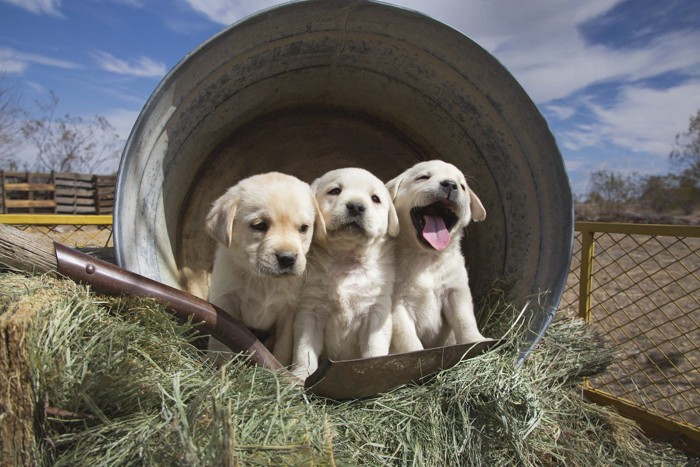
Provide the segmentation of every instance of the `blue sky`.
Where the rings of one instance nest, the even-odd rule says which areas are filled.
[[[677,134],[686,130],[691,115],[700,109],[700,1],[694,0],[402,0],[390,2],[420,11],[463,32],[501,61],[531,96],[547,120],[559,144],[575,192],[584,193],[589,172],[601,169],[640,174],[665,173],[670,169],[667,158]],[[157,84],[174,65],[198,45],[232,23],[259,10],[283,2],[269,0],[0,0],[0,73],[3,85],[15,89],[26,108],[37,99],[46,101],[51,90],[60,98],[59,112],[88,117],[95,114],[107,117],[125,139],[137,116]]]

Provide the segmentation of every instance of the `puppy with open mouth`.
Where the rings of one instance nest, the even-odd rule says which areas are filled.
[[[311,244],[315,223],[322,223],[314,196],[309,185],[292,176],[275,172],[251,176],[240,181],[214,202],[206,220],[207,230],[218,242],[211,279],[209,301],[235,317],[251,330],[274,333],[273,355],[284,365],[291,365],[294,314],[297,306],[307,262],[306,256]],[[209,353],[218,361],[225,359],[229,349],[214,338],[209,339]]]
[[[396,274],[393,298],[393,335],[391,347],[392,353],[407,352],[427,348],[485,340],[477,328],[467,273],[461,249],[461,241],[464,230],[471,220],[480,221],[485,218],[486,212],[480,200],[467,184],[465,177],[457,167],[442,161],[435,160],[418,163],[387,183],[398,214],[401,230],[396,243]]]
[[[369,172],[358,168],[347,168],[330,171],[312,183],[326,231],[318,229],[309,256],[308,280],[303,288],[301,303],[294,323],[294,373],[303,380],[317,369],[319,358],[324,356],[335,360],[373,357],[388,354],[391,340],[391,298],[394,274],[392,238],[398,234],[398,219],[388,191],[382,182]]]

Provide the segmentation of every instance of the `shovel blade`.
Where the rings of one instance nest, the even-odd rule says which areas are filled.
[[[327,398],[337,400],[357,399],[376,395],[409,383],[419,383],[424,378],[455,365],[464,359],[472,358],[499,344],[498,340],[483,341],[370,358],[338,361],[324,360],[316,371],[305,380],[305,387],[308,392]]]

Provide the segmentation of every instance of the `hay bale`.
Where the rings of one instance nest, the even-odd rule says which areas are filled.
[[[28,329],[31,323],[31,313],[28,313],[28,307],[17,307],[0,315],[0,392],[3,396],[0,408],[0,458],[9,464],[20,465],[29,464],[31,459],[30,454],[34,451],[35,443],[33,428],[35,417],[34,393],[30,377],[29,362],[26,348],[22,343],[27,337]]]
[[[33,283],[29,287],[22,277],[6,274],[0,284],[0,460],[3,465],[31,465],[36,449],[35,425],[40,415],[37,409],[34,386],[32,379],[33,374],[28,346],[33,319],[37,311],[44,308],[51,295],[47,288],[47,284]],[[22,292],[17,293],[18,287]]]
[[[610,409],[585,402],[580,395],[581,378],[601,371],[613,357],[579,320],[560,314],[535,352],[520,369],[514,366],[521,340],[512,323],[517,311],[496,300],[490,310],[482,310],[485,331],[492,336],[509,332],[506,345],[447,370],[421,386],[406,387],[370,399],[336,404],[309,395],[278,380],[275,374],[237,360],[219,371],[211,367],[192,343],[197,336],[191,325],[179,324],[158,305],[148,300],[103,298],[71,283],[56,281],[57,292],[50,292],[43,278],[22,278],[18,287],[18,276],[4,274],[0,279],[4,309],[15,309],[24,299],[38,303],[25,340],[11,345],[24,346],[25,362],[31,362],[23,391],[43,402],[35,414],[25,416],[24,448],[33,463],[56,465],[175,465],[403,464],[426,465],[536,465],[548,464],[631,465],[670,464],[681,465],[687,461],[681,453],[643,438],[635,425]],[[4,457],[2,463],[14,463],[15,458]],[[49,293],[51,300],[37,298]]]

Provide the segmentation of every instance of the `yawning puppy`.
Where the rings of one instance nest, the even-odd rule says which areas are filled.
[[[440,161],[420,162],[387,183],[400,220],[401,232],[396,243],[396,281],[393,298],[393,327],[392,352],[405,352],[457,343],[465,343],[485,340],[477,328],[468,278],[460,245],[464,229],[471,220],[480,221],[487,215],[479,199],[469,188],[461,171],[453,165]]]
[[[292,353],[293,322],[306,266],[306,256],[312,240],[315,220],[322,224],[323,220],[317,214],[317,205],[309,185],[292,176],[274,172],[243,179],[215,201],[207,217],[206,224],[209,232],[219,242],[212,271],[209,301],[226,311],[252,330],[263,331],[274,331],[275,337],[273,353],[282,364],[290,365]],[[209,350],[213,352],[229,351],[226,347],[214,338],[210,338]]]
[[[309,255],[309,270],[294,328],[294,373],[303,379],[315,371],[321,355],[335,360],[371,357],[388,354],[391,336],[391,297],[394,273],[392,244],[387,239],[398,234],[398,219],[387,189],[382,182],[366,170],[355,168],[332,170],[312,183],[326,230],[325,234],[319,230]]]

